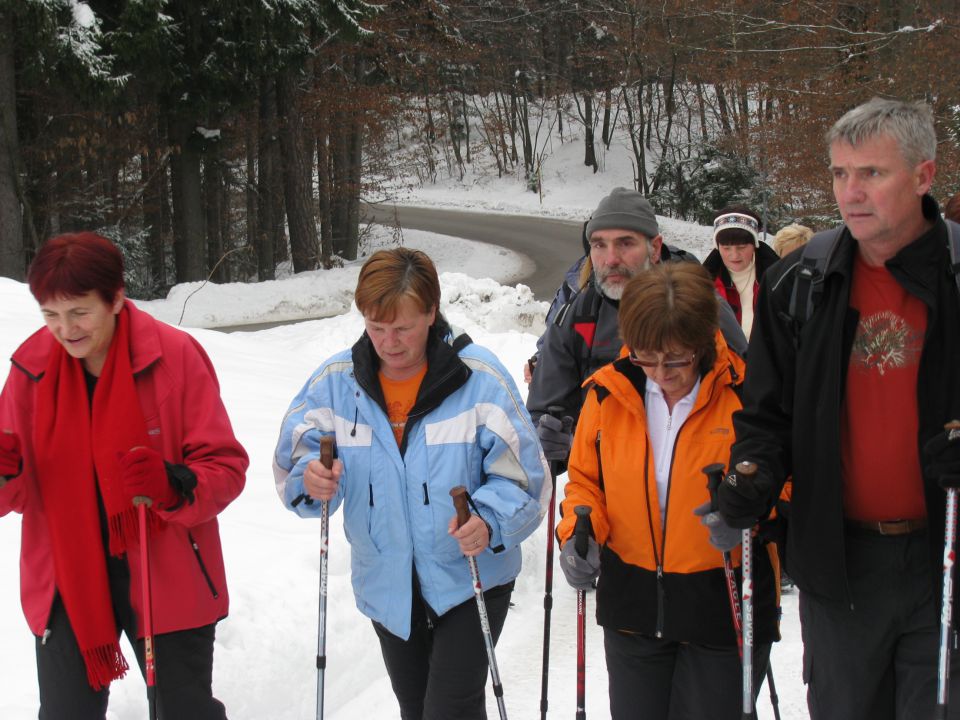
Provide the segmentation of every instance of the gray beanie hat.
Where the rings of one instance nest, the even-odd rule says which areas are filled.
[[[622,229],[638,232],[651,239],[660,234],[655,214],[649,201],[638,191],[617,187],[612,190],[610,194],[602,199],[586,226],[586,240],[590,238],[595,231],[609,229]]]

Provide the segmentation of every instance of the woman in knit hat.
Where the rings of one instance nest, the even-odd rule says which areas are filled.
[[[760,218],[754,211],[744,206],[728,206],[718,212],[715,218],[713,236],[717,247],[705,258],[704,265],[713,278],[717,290],[732,308],[748,340],[750,335],[759,282],[766,269],[780,258],[766,243],[760,242],[760,233],[763,228]]]

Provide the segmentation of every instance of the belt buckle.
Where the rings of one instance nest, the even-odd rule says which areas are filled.
[[[919,523],[909,519],[901,519],[903,520],[878,521],[877,525],[878,531],[882,536],[897,536],[910,534],[916,530],[920,529]]]

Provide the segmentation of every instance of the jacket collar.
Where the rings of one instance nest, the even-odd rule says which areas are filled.
[[[125,305],[130,315],[131,368],[135,376],[161,358],[162,352],[157,321],[146,313],[138,309],[131,300],[125,299]],[[19,346],[10,360],[35,381],[40,379],[45,370],[50,352],[58,343],[51,333],[44,327],[36,331]]]
[[[903,248],[885,264],[889,268],[902,268],[921,279],[935,278],[937,274],[928,274],[927,270],[931,267],[936,268],[943,259],[943,252],[947,238],[947,229],[936,201],[930,194],[923,195],[921,206],[924,217],[932,223],[932,227],[912,242]],[[839,244],[824,275],[837,273],[848,277],[852,270],[854,253],[857,247],[856,242],[847,228],[843,228]]]
[[[410,415],[425,413],[437,406],[446,397],[464,384],[472,372],[459,357],[458,351],[473,341],[464,333],[456,334],[443,317],[438,315],[438,320],[430,330],[427,341],[427,372],[420,386],[415,404]],[[385,401],[378,377],[380,362],[366,331],[351,348],[355,376],[360,387],[385,410]]]
[[[625,345],[621,350],[618,359],[612,363],[601,368],[583,383],[585,387],[593,383],[604,387],[634,414],[640,415],[643,407],[646,382],[646,376],[642,369],[632,364],[628,358],[628,349]],[[743,382],[745,370],[745,363],[738,355],[729,349],[719,329],[714,337],[717,356],[713,366],[701,379],[700,389],[692,411],[698,410],[710,400],[716,392],[726,387],[734,388]]]

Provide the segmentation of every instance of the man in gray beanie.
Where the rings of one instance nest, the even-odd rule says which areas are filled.
[[[691,254],[666,246],[660,233],[655,213],[648,200],[638,191],[617,187],[602,199],[585,227],[584,238],[586,258],[580,271],[578,287],[574,294],[552,317],[542,338],[539,358],[529,386],[527,406],[535,422],[547,459],[565,460],[569,451],[572,434],[584,397],[581,385],[592,373],[618,356],[622,345],[618,324],[619,299],[627,282],[637,274],[659,262],[696,261]],[[733,312],[725,302],[721,302],[721,329],[729,346],[740,355],[746,354],[746,340]]]
[[[588,253],[595,279],[604,295],[611,299],[619,301],[626,282],[641,271],[659,262],[663,241],[652,206],[639,192],[618,187],[602,200],[586,226],[585,233],[589,247]]]

